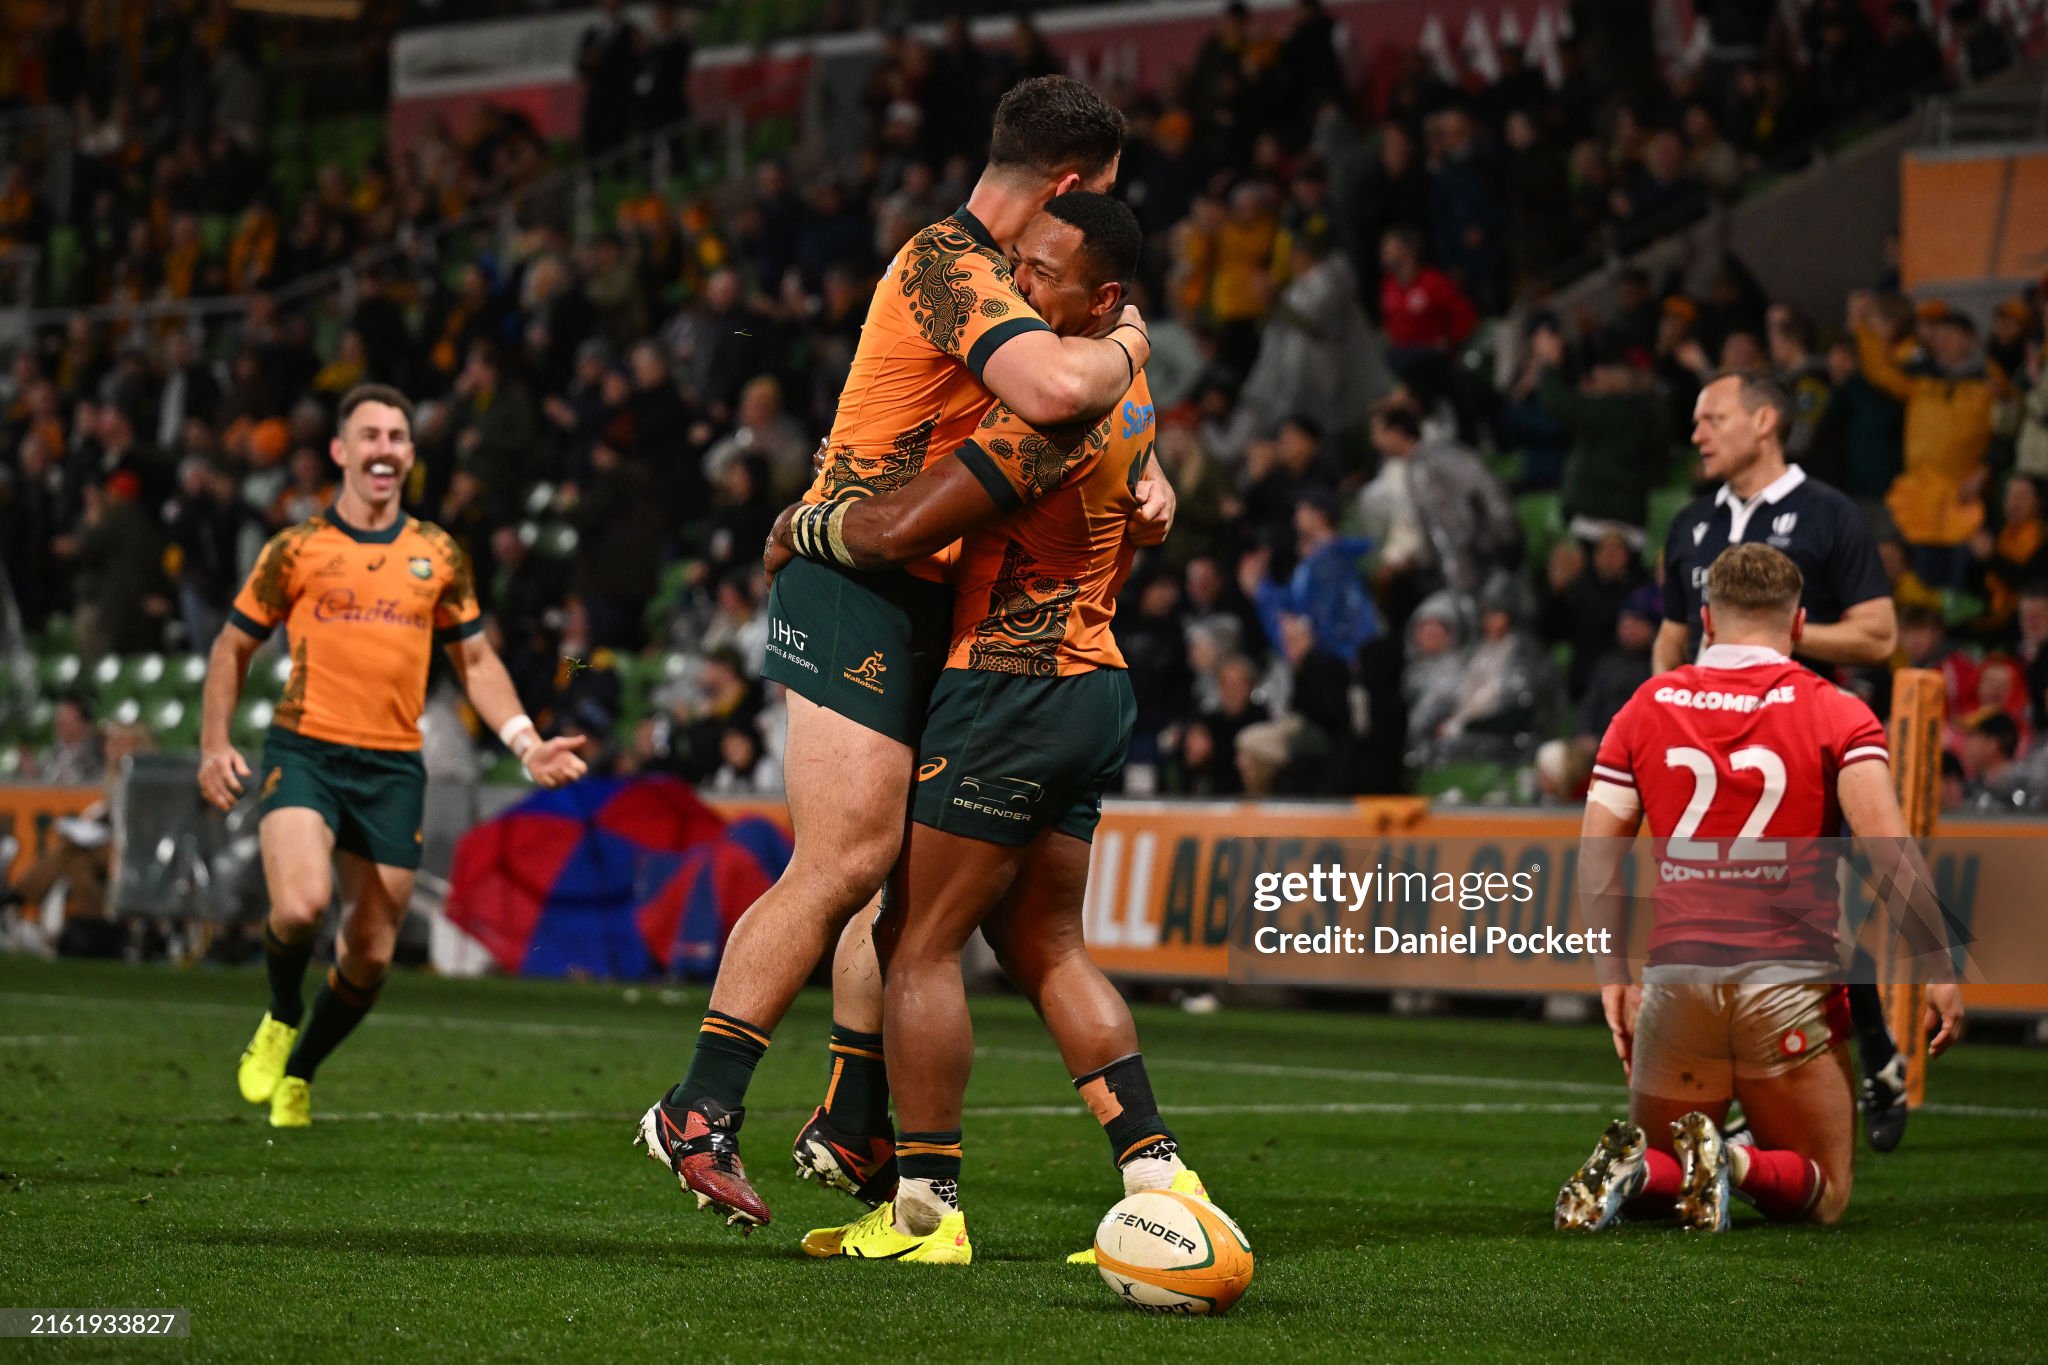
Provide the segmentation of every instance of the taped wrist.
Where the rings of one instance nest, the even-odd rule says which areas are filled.
[[[789,526],[789,534],[792,548],[798,555],[815,561],[833,563],[850,568],[856,566],[844,540],[844,522],[852,503],[844,499],[830,503],[814,504],[803,507],[793,516]]]

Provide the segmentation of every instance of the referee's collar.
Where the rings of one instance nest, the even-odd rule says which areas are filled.
[[[1767,646],[1754,645],[1714,644],[1702,650],[1696,662],[1701,668],[1734,670],[1781,664],[1789,661],[1787,656]]]
[[[1802,466],[1794,464],[1752,498],[1747,500],[1739,498],[1726,483],[1722,484],[1715,496],[1716,505],[1728,504],[1737,505],[1755,505],[1760,502],[1774,504],[1805,482],[1807,475]]]

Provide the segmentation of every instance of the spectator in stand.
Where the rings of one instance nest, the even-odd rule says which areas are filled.
[[[669,527],[655,473],[642,463],[623,459],[610,445],[601,441],[592,451],[593,480],[584,488],[565,486],[559,496],[578,537],[573,583],[586,608],[592,646],[627,651],[637,650],[645,640],[643,617],[660,579],[662,543]]]
[[[1365,538],[1339,535],[1335,498],[1320,490],[1297,501],[1294,522],[1297,559],[1289,580],[1284,585],[1262,574],[1246,591],[1256,605],[1269,644],[1283,647],[1281,630],[1286,617],[1298,615],[1307,619],[1320,646],[1351,666],[1362,648],[1379,635],[1378,613],[1360,577],[1358,564],[1373,544]]]
[[[179,469],[180,494],[166,510],[177,567],[175,574],[179,615],[185,627],[187,648],[196,655],[208,652],[223,620],[231,596],[241,582],[241,545],[244,531],[254,519],[253,511],[240,499],[233,472],[203,456],[188,456]]]
[[[139,653],[160,648],[163,622],[172,614],[162,564],[163,535],[158,521],[141,507],[142,483],[134,473],[121,469],[101,484],[88,484],[84,491],[84,509],[77,533],[58,538],[57,553],[73,562],[77,641],[81,656],[90,664],[108,653]]]
[[[1884,499],[1901,536],[1913,551],[1917,573],[1935,587],[1960,587],[1968,577],[1967,543],[1984,521],[1981,490],[1985,476],[1984,461],[1991,437],[1993,403],[2002,378],[1990,374],[1978,350],[1975,326],[1960,314],[1944,312],[1927,330],[1929,373],[1908,373],[1897,364],[1880,329],[1873,296],[1860,291],[1849,298],[1848,324],[1857,339],[1861,369],[1866,379],[1905,404],[1904,468]]]
[[[1864,94],[1879,101],[1880,116],[1890,119],[1908,111],[1914,98],[1940,88],[1944,82],[1944,64],[1939,45],[1924,24],[1917,0],[1895,0],[1889,5],[1881,43],[1870,62]]]
[[[597,19],[583,32],[576,65],[584,86],[582,137],[585,154],[601,158],[624,141],[631,130],[643,43],[642,35],[623,11],[623,0],[599,0]]]
[[[1826,360],[1814,354],[1815,334],[1812,324],[1783,304],[1774,304],[1767,313],[1768,355],[1772,367],[1793,401],[1792,421],[1784,442],[1787,460],[1809,466],[1811,472],[1823,477],[1838,477],[1823,469],[1812,469],[1809,458],[1825,419],[1834,388]]]
[[[1560,506],[1572,535],[1593,541],[1611,529],[1618,530],[1636,552],[1645,546],[1649,493],[1662,475],[1670,444],[1663,407],[1640,370],[1612,360],[1596,362],[1575,390],[1568,388],[1560,372],[1566,354],[1562,335],[1547,328],[1531,336],[1531,351],[1544,370],[1538,388],[1544,407],[1573,432],[1573,446],[1566,463]]]
[[[1388,342],[1388,365],[1427,409],[1449,389],[1454,352],[1469,338],[1477,324],[1477,315],[1470,300],[1446,274],[1421,262],[1422,237],[1419,229],[1404,225],[1389,229],[1382,238],[1380,256],[1381,269],[1380,318]]]
[[[1227,214],[1214,230],[1207,315],[1216,330],[1218,359],[1238,374],[1248,373],[1259,351],[1259,323],[1272,301],[1274,284],[1271,271],[1279,228],[1267,185],[1247,180],[1232,189]]]
[[[1291,277],[1275,301],[1258,346],[1256,363],[1247,378],[1242,401],[1257,414],[1260,427],[1272,425],[1285,414],[1302,414],[1339,439],[1363,426],[1371,407],[1389,388],[1380,339],[1359,307],[1357,279],[1346,257],[1333,249],[1327,235],[1316,233],[1292,239]]]
[[[1373,152],[1357,161],[1357,169],[1342,181],[1337,199],[1345,249],[1361,273],[1361,299],[1376,318],[1383,321],[1382,271],[1383,243],[1388,232],[1398,226],[1424,232],[1430,219],[1430,181],[1411,131],[1398,120],[1384,124]]]
[[[1237,738],[1247,727],[1271,720],[1270,709],[1256,699],[1257,667],[1241,654],[1224,658],[1216,670],[1217,700],[1194,717],[1184,729],[1181,741],[1180,779],[1176,794],[1217,797],[1241,794],[1244,785],[1235,759]]]
[[[1644,586],[1631,593],[1617,617],[1611,646],[1599,656],[1589,675],[1577,709],[1578,735],[1595,747],[1616,713],[1652,675],[1652,645],[1662,617],[1661,601],[1655,588]]]
[[[34,760],[27,775],[39,782],[54,786],[87,786],[99,782],[105,773],[106,761],[102,739],[95,722],[91,703],[83,693],[73,692],[59,696],[53,713],[51,742]]]
[[[2004,489],[2002,522],[1995,536],[1988,528],[1980,528],[1970,537],[1971,585],[1985,600],[1984,612],[1972,625],[1973,634],[2007,639],[2016,624],[2021,586],[2048,577],[2048,524],[2045,520],[2041,483],[2026,474],[2014,474]]]
[[[1937,670],[1943,677],[1945,696],[1945,712],[1952,724],[1975,708],[1977,666],[1969,656],[1951,644],[1940,611],[1926,607],[1915,607],[1900,613],[1898,631],[1901,667]],[[1957,737],[1951,733],[1951,748]]]
[[[1515,107],[1505,115],[1504,139],[1509,153],[1502,168],[1504,201],[1506,206],[1506,241],[1514,291],[1519,294],[1528,289],[1572,255],[1576,245],[1572,240],[1572,191],[1565,153],[1539,119],[1539,103]],[[1532,71],[1540,85],[1541,75]]]
[[[2011,809],[2025,801],[2024,772],[2013,762],[2020,751],[2020,732],[2009,715],[1995,709],[1971,721],[1963,734],[1961,756],[1966,778],[1965,805],[1988,809]]]
[[[511,517],[534,471],[531,460],[539,430],[534,404],[523,382],[509,372],[496,345],[481,341],[473,343],[453,390],[450,429],[459,467],[478,481],[494,522]]]
[[[1376,409],[1371,426],[1371,442],[1381,461],[1379,471],[1358,495],[1359,523],[1379,551],[1373,584],[1389,615],[1389,630],[1402,631],[1415,604],[1444,586],[1461,595],[1476,593],[1488,574],[1512,553],[1519,540],[1519,527],[1503,487],[1479,459],[1467,450],[1446,441],[1424,442],[1418,415],[1406,405],[1391,402]]]
[[[1482,149],[1473,119],[1465,109],[1454,106],[1431,117],[1430,137],[1433,145],[1430,214],[1434,254],[1461,286],[1464,295],[1480,308],[1491,312],[1500,306],[1506,250],[1502,237],[1503,219],[1493,188],[1493,173]]]
[[[699,11],[671,0],[657,0],[636,88],[637,124],[644,133],[677,127],[690,116],[689,77],[695,50],[692,34]],[[669,153],[672,164],[679,167],[686,145],[680,136],[670,143]]]
[[[1643,590],[1646,577],[1638,557],[1621,533],[1610,531],[1597,541],[1589,557],[1581,543],[1568,537],[1550,549],[1535,625],[1538,635],[1552,644],[1562,643],[1570,646],[1571,660],[1567,675],[1568,694],[1575,699],[1584,696],[1598,660],[1613,642],[1615,623],[1627,602]]]

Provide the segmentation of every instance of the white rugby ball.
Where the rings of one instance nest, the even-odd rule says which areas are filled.
[[[1238,1301],[1253,1277],[1254,1257],[1247,1238],[1237,1224],[1217,1206],[1189,1195],[1168,1191],[1148,1191],[1128,1196],[1110,1209],[1098,1224],[1095,1241],[1098,1268],[1106,1284],[1129,1306],[1145,1312],[1196,1315],[1223,1313]]]

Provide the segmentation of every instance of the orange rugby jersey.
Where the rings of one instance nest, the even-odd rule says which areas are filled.
[[[920,231],[899,252],[876,286],[815,482],[805,497],[810,502],[883,494],[904,486],[921,471],[931,453],[950,451],[971,435],[994,401],[981,382],[982,368],[1001,345],[1024,332],[1049,329],[1015,288],[1009,261],[980,222],[963,205],[947,218]],[[928,561],[911,569],[933,579],[942,574]]]
[[[420,725],[433,647],[473,637],[483,625],[468,558],[447,532],[432,524],[405,515],[384,531],[366,532],[350,526],[331,508],[270,538],[230,610],[231,622],[260,640],[282,622],[291,645],[292,672],[274,716],[276,726],[327,742],[388,750],[420,749]]]
[[[1126,666],[1111,629],[1117,597],[1130,572],[1135,547],[1128,537],[1128,523],[1137,506],[1136,487],[1154,443],[1154,409],[1145,376],[1140,373],[1115,410],[1076,439],[1041,435],[999,404],[956,454],[1010,516],[965,538],[951,576],[957,595],[948,667],[1051,677]]]

